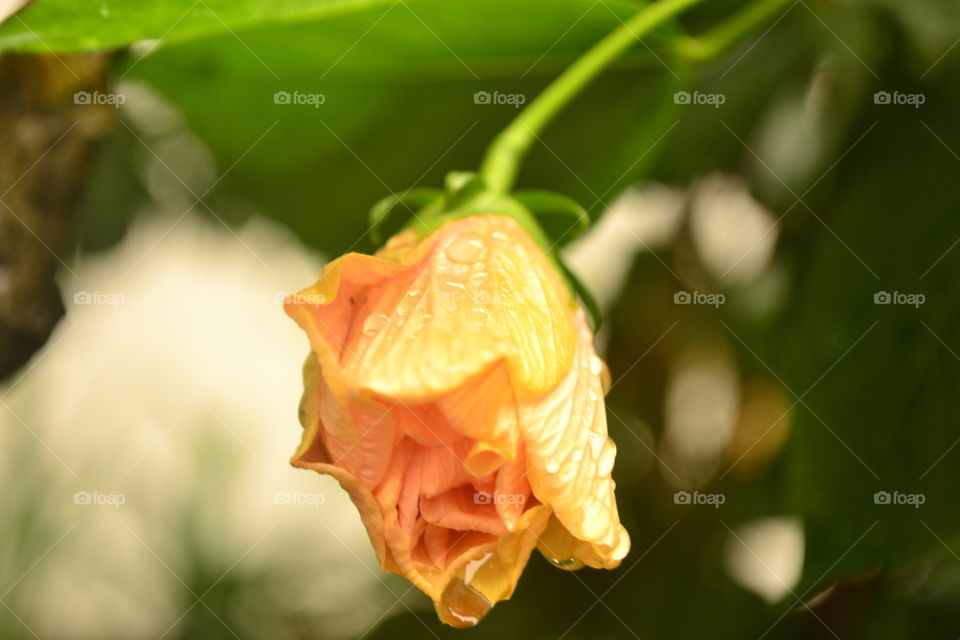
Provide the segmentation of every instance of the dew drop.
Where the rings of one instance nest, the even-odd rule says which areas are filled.
[[[603,370],[604,363],[596,355],[592,355],[589,360],[589,368],[591,375],[595,376],[599,376]]]
[[[603,536],[605,530],[609,525],[608,519],[604,517],[603,511],[604,505],[597,499],[592,497],[588,498],[583,508],[583,527],[582,532],[589,540]]]
[[[468,628],[477,625],[493,606],[482,593],[472,587],[460,578],[453,578],[444,589],[440,601],[434,604],[439,618],[444,623],[456,628]]]
[[[571,571],[581,569],[584,565],[584,563],[572,557],[563,559],[550,557],[549,561],[555,566],[562,569]]]
[[[591,455],[595,458],[599,456],[605,440],[604,436],[594,433],[590,433],[588,437],[591,451]]]
[[[582,460],[583,456],[583,451],[580,449],[576,449],[572,454],[572,460],[575,462],[579,462]]]
[[[483,239],[479,236],[475,234],[467,234],[455,240],[446,250],[446,254],[449,259],[455,262],[463,264],[469,264],[477,261],[481,259],[485,252],[485,247]]]
[[[369,336],[372,336],[380,332],[388,322],[389,318],[383,313],[377,313],[368,316],[363,325],[363,333]]]
[[[556,473],[559,469],[559,463],[556,459],[552,459],[547,461],[545,465],[545,470],[551,474]]]
[[[597,473],[597,477],[604,477],[609,476],[613,469],[616,455],[616,447],[612,440],[607,437],[601,449],[598,460]]]
[[[492,558],[493,553],[488,553],[480,558],[466,563],[458,576],[453,578],[445,587],[438,602],[434,603],[439,618],[444,623],[457,628],[466,628],[475,626],[489,612],[493,605],[482,592],[471,585],[472,580],[480,568]]]

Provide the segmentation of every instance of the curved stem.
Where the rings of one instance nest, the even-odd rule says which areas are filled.
[[[701,36],[682,38],[677,45],[681,55],[695,61],[702,61],[714,58],[727,50],[755,28],[768,20],[779,10],[791,0],[757,0],[710,30]]]
[[[653,29],[701,0],[660,0],[648,5],[609,34],[569,67],[527,106],[494,140],[486,154],[479,173],[491,190],[498,193],[504,193],[510,190],[516,177],[521,160],[539,134],[558,112],[564,107],[594,78],[626,50]]]

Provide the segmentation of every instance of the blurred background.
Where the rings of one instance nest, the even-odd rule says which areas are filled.
[[[950,0],[795,0],[710,61],[692,64],[689,38],[752,4],[733,0],[703,2],[646,38],[582,94],[539,139],[521,173],[520,187],[557,190],[578,200],[597,224],[563,249],[567,260],[598,298],[606,318],[597,339],[615,381],[608,397],[608,427],[618,446],[617,499],[634,547],[618,571],[560,572],[535,554],[511,602],[501,604],[475,629],[460,632],[438,624],[428,599],[402,579],[381,574],[354,507],[333,480],[288,468],[300,431],[296,416],[306,339],[281,311],[282,296],[313,282],[327,259],[350,250],[372,252],[365,213],[379,198],[414,186],[440,186],[447,171],[475,169],[490,138],[577,56],[644,5],[632,0],[288,0],[41,1],[1,5],[0,49],[0,638],[128,639],[627,638],[957,638],[960,634],[960,294],[960,5]]]

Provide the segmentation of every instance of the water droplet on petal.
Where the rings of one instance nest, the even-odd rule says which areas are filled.
[[[475,589],[460,578],[453,578],[444,589],[440,601],[434,604],[439,618],[443,623],[458,628],[468,628],[477,625],[493,606],[481,592]]]
[[[551,474],[556,473],[559,469],[559,463],[556,459],[551,459],[545,463],[545,468],[546,472]]]
[[[589,367],[591,375],[595,376],[599,376],[603,370],[604,365],[600,358],[595,355],[592,355],[589,360]]]
[[[572,557],[563,559],[557,558],[549,558],[549,561],[555,566],[562,569],[571,571],[581,569],[584,565],[584,563]]]
[[[591,455],[595,458],[599,456],[605,440],[604,437],[596,433],[590,433],[588,437],[591,451]]]
[[[467,562],[461,570],[459,576],[453,578],[446,586],[441,595],[440,601],[434,603],[439,618],[444,623],[457,628],[466,628],[474,626],[489,612],[493,605],[484,594],[472,586],[471,582],[477,571],[493,557],[493,553],[488,553],[478,559]]]
[[[579,462],[582,460],[583,456],[583,451],[580,449],[576,449],[572,454],[572,460],[575,462]]]
[[[608,518],[603,517],[603,512],[604,504],[595,498],[589,497],[583,507],[583,527],[582,532],[586,539],[593,539],[602,537],[609,524]]]
[[[475,234],[467,234],[458,238],[447,248],[445,253],[450,260],[463,264],[469,264],[479,260],[485,255],[485,245],[483,239],[479,236]]]
[[[597,477],[604,477],[609,476],[612,471],[616,454],[616,447],[612,440],[607,438],[602,447],[598,458]]]
[[[363,325],[363,330],[364,334],[371,336],[375,335],[381,331],[387,323],[389,319],[384,313],[375,313],[367,317]]]

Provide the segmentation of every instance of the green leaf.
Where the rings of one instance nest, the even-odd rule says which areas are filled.
[[[300,21],[327,17],[387,4],[393,0],[281,0],[274,2],[259,0],[165,0],[145,3],[140,0],[107,0],[92,2],[85,0],[43,0],[29,6],[0,26],[0,51],[39,52],[69,52],[123,47],[143,39],[159,39],[171,43],[273,23]]]
[[[476,169],[489,140],[518,113],[512,103],[484,103],[474,97],[479,92],[530,99],[575,58],[636,10],[634,3],[592,4],[583,0],[465,0],[457,3],[425,1],[395,4],[309,23],[276,25],[164,48],[124,70],[125,78],[147,81],[182,110],[190,127],[209,145],[220,166],[229,169],[218,189],[225,194],[254,203],[260,211],[280,220],[311,244],[335,254],[355,245],[365,234],[365,212],[382,197],[416,187],[440,187],[449,171]],[[627,184],[646,170],[674,122],[669,119],[677,81],[648,50],[639,47],[623,60],[621,66],[600,79],[553,124],[533,151],[521,177],[520,186],[552,189],[580,201],[595,215]],[[667,29],[650,37],[650,47],[668,36]]]

